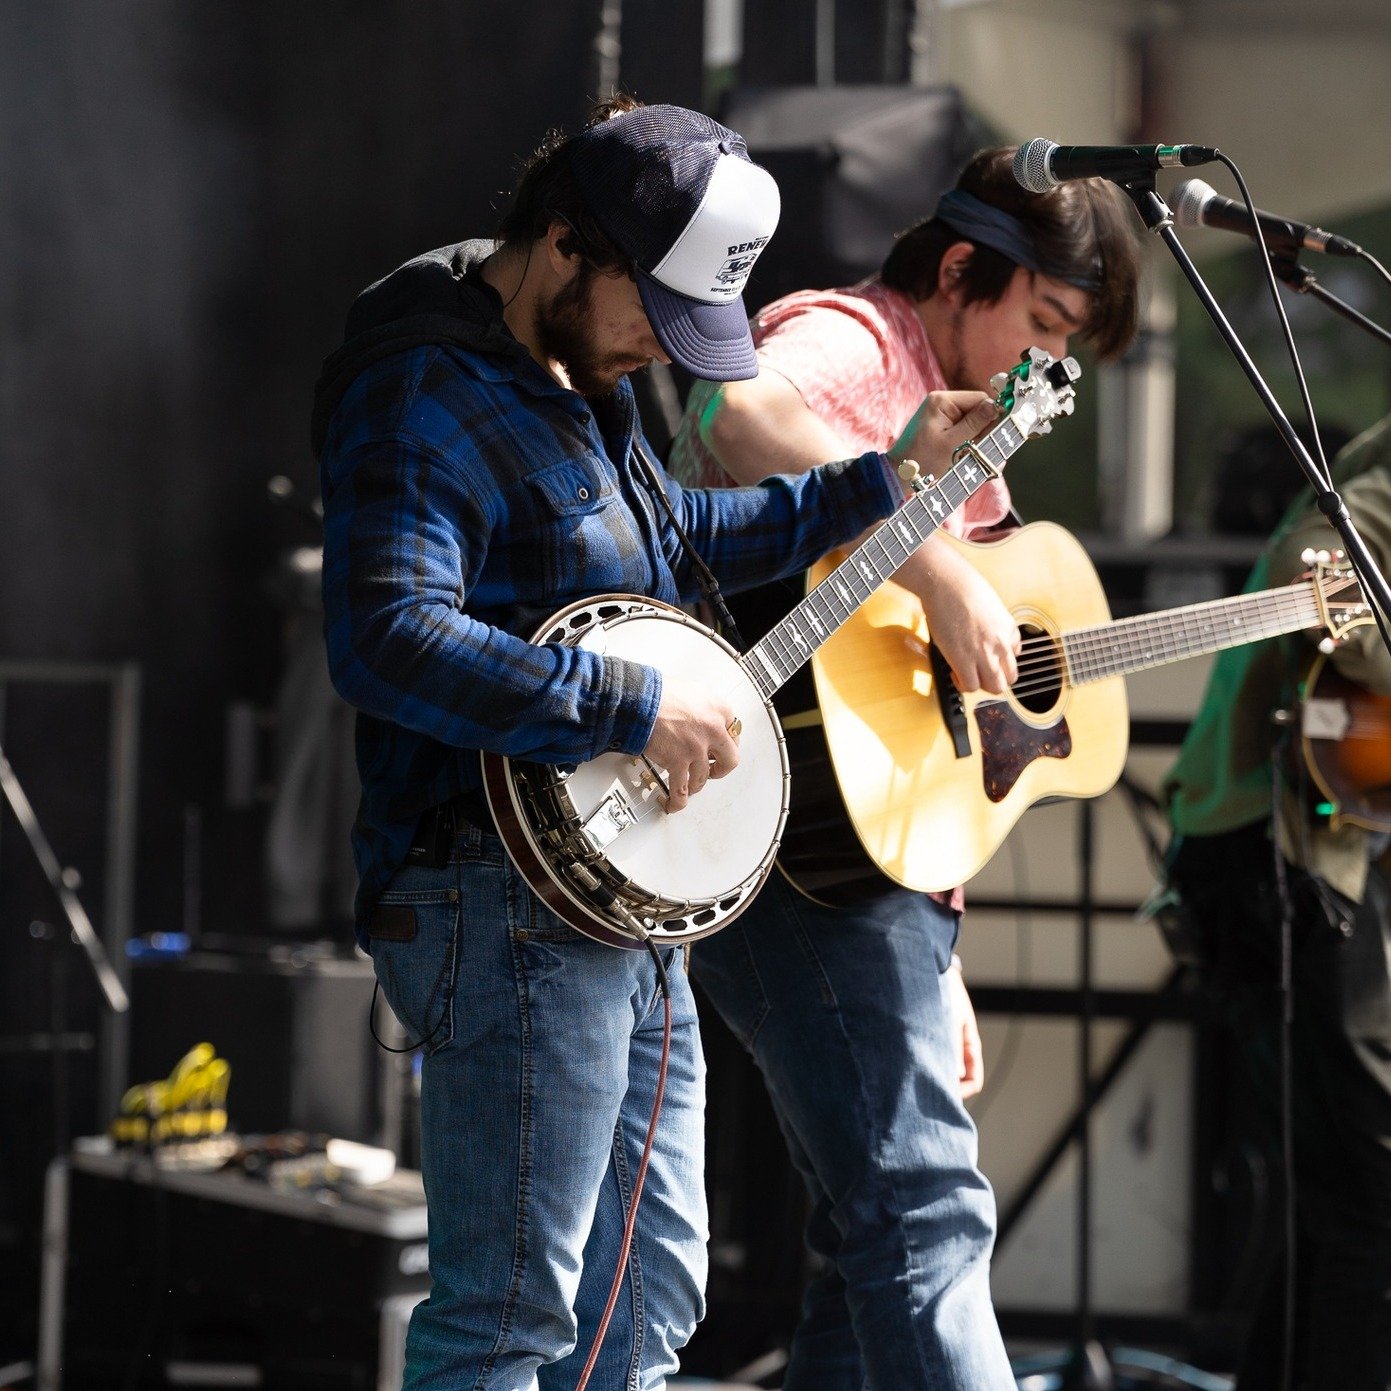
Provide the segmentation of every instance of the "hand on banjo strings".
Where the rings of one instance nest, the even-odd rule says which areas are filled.
[[[681,682],[667,678],[651,735],[642,756],[649,764],[665,770],[667,793],[666,810],[673,813],[684,808],[691,797],[700,791],[709,779],[725,776],[738,765],[737,729],[739,723],[730,705]]]
[[[925,474],[940,475],[950,466],[952,452],[959,445],[970,440],[995,421],[997,412],[993,399],[985,393],[965,390],[932,392],[925,398],[889,452],[891,458],[898,462],[913,458]]]

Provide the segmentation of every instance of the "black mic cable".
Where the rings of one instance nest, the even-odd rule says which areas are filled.
[[[1309,389],[1283,303],[1271,260],[1270,249],[1264,237],[1258,236],[1254,238],[1259,249],[1268,285],[1291,361],[1303,404],[1317,462],[1321,471],[1318,481],[1325,492],[1333,491],[1328,463],[1319,433]],[[1252,226],[1258,225],[1259,215],[1241,171],[1230,158],[1219,153],[1219,160],[1231,171],[1241,193],[1245,210]]]
[[[1317,483],[1316,502],[1331,525],[1341,509],[1344,517],[1348,515],[1333,484],[1330,470],[1320,436],[1307,383],[1280,293],[1268,245],[1264,236],[1255,236],[1256,242],[1301,395],[1317,461],[1314,471]],[[1386,612],[1375,587],[1367,582],[1355,547],[1349,544],[1347,558],[1367,594],[1370,609],[1384,645],[1391,651],[1391,613]],[[1259,215],[1243,175],[1232,159],[1218,152],[1218,160],[1230,170],[1238,185],[1252,227],[1259,225]],[[1373,258],[1367,257],[1385,277],[1387,271]]]

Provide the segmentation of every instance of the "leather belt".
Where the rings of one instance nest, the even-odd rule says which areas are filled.
[[[448,863],[454,839],[459,831],[470,826],[495,834],[495,825],[483,793],[480,789],[466,792],[426,810],[420,817],[407,857],[410,862],[439,868]]]

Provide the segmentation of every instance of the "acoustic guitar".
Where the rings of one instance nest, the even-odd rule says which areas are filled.
[[[900,885],[923,891],[946,890],[967,880],[984,866],[1028,807],[1046,798],[1099,796],[1117,782],[1130,740],[1124,675],[1186,658],[1307,628],[1323,628],[1335,639],[1370,615],[1351,570],[1326,558],[1293,585],[1113,621],[1099,577],[1079,542],[1056,524],[1036,523],[985,544],[942,538],[968,555],[1016,616],[1023,639],[1018,680],[1005,696],[960,693],[931,641],[919,599],[893,581],[882,586],[812,658],[819,712],[784,718],[795,788],[778,864],[800,890],[823,903],[846,904]],[[809,573],[812,585],[839,562],[834,552]]]
[[[1373,694],[1344,675],[1320,651],[1303,679],[1299,718],[1299,746],[1312,779],[1324,799],[1323,811],[1334,829],[1347,822],[1375,831],[1391,831],[1391,696]]]

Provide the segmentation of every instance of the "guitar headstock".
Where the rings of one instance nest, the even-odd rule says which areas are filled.
[[[999,409],[1015,426],[1024,438],[1046,434],[1051,430],[1053,418],[1071,414],[1074,408],[1075,390],[1073,384],[1082,374],[1078,363],[1070,356],[1057,360],[1042,349],[1031,347],[1022,353],[1020,363],[1006,373],[997,373],[990,381]]]
[[[1315,595],[1326,634],[1319,646],[1328,652],[1354,628],[1373,622],[1373,615],[1356,575],[1341,552],[1309,549],[1302,553],[1301,560],[1310,567],[1308,574],[1313,582]]]

